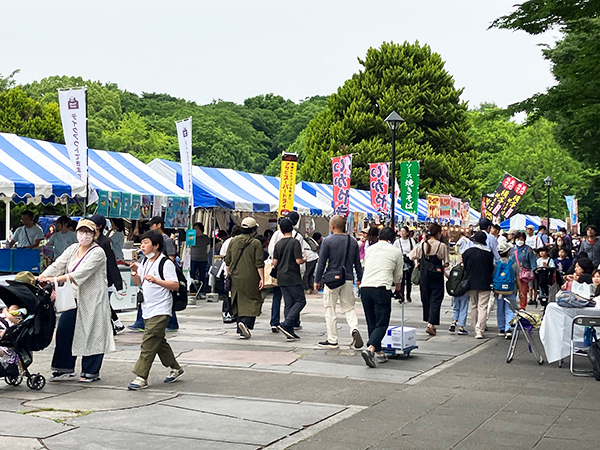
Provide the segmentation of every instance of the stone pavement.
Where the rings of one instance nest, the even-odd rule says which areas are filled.
[[[124,389],[134,376],[130,372],[138,355],[141,333],[127,332],[117,337],[117,352],[106,356],[101,381],[88,386],[73,382],[48,383],[42,391],[32,391],[24,386],[0,386],[0,448],[29,449],[63,449],[212,448],[376,449],[397,448],[410,449],[527,448],[546,449],[595,447],[600,431],[596,426],[600,406],[600,385],[592,378],[574,378],[566,367],[538,365],[521,341],[512,364],[504,363],[508,342],[496,336],[495,317],[489,323],[491,329],[483,341],[446,332],[451,316],[449,299],[444,304],[438,335],[432,338],[424,333],[419,301],[405,305],[406,325],[418,327],[418,348],[408,358],[394,359],[372,370],[366,367],[358,351],[350,348],[350,331],[340,313],[340,350],[320,350],[315,343],[325,339],[321,297],[312,295],[302,316],[301,340],[289,344],[281,334],[271,332],[268,324],[270,305],[267,301],[250,340],[239,340],[232,325],[221,324],[220,303],[199,303],[180,314],[180,331],[169,334],[169,340],[187,373],[174,384],[161,383],[167,371],[156,361],[151,373],[149,389],[134,393]],[[48,375],[52,348],[35,354],[32,370]],[[399,325],[402,310],[395,302],[391,324]],[[361,307],[357,304],[363,338],[367,338]],[[134,313],[120,313],[122,320],[131,324]]]

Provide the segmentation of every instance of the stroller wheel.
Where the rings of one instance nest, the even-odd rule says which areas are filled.
[[[30,389],[35,390],[40,390],[45,386],[46,382],[45,377],[39,374],[38,374],[31,376],[27,381],[27,385]]]
[[[22,382],[23,381],[23,377],[20,375],[12,375],[10,376],[6,376],[5,378],[5,382],[9,385],[15,386],[19,386]]]

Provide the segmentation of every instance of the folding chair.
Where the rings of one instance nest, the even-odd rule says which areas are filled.
[[[580,356],[587,357],[590,346],[590,344],[584,343],[584,341],[575,341],[574,336],[575,328],[576,326],[587,327],[595,327],[600,326],[600,317],[584,316],[575,316],[572,322],[570,340],[570,370],[573,375],[578,376],[593,376],[592,370],[583,370],[574,368],[574,356]]]
[[[534,328],[539,328],[539,321],[532,315],[524,311],[517,310],[513,304],[506,298],[504,300],[513,313],[514,317],[511,322],[514,322],[514,330],[512,334],[511,342],[508,351],[506,362],[510,363],[514,356],[518,339],[519,333],[522,332],[528,344],[530,353],[532,353],[540,365],[544,362],[543,358],[538,351],[532,336],[532,332]]]

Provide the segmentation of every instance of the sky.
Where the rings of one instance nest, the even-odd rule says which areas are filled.
[[[148,92],[165,93],[202,104],[221,99],[240,103],[252,96],[273,93],[297,102],[315,95],[329,95],[361,69],[358,58],[364,58],[369,47],[377,48],[384,42],[427,44],[446,61],[446,69],[454,78],[456,88],[465,88],[462,97],[473,109],[483,102],[493,102],[503,107],[543,91],[554,83],[549,63],[543,59],[540,44],[552,44],[561,37],[557,31],[540,36],[487,28],[494,19],[512,11],[515,0],[236,0],[180,0],[168,2],[155,0],[105,0],[101,1],[31,0],[0,0],[0,73],[4,76],[19,68],[16,83],[23,84],[54,75],[80,76],[87,79],[116,83],[122,89],[137,93]]]

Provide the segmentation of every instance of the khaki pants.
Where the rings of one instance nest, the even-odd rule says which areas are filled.
[[[327,341],[331,343],[338,343],[337,318],[336,305],[339,299],[341,309],[344,314],[351,332],[358,328],[358,319],[354,309],[355,303],[355,298],[353,290],[353,281],[346,280],[345,284],[337,288],[332,290],[325,286],[323,295],[325,311],[325,318],[327,330]]]
[[[472,320],[474,324],[476,335],[483,334],[486,327],[486,323],[487,309],[491,292],[488,290],[484,291],[478,290],[470,290],[469,294],[471,302],[471,308]]]
[[[152,365],[157,353],[163,366],[177,370],[181,368],[176,359],[170,346],[165,337],[165,332],[170,316],[166,315],[162,315],[143,320],[145,325],[143,339],[141,345],[140,355],[133,370],[134,374],[147,380]]]

